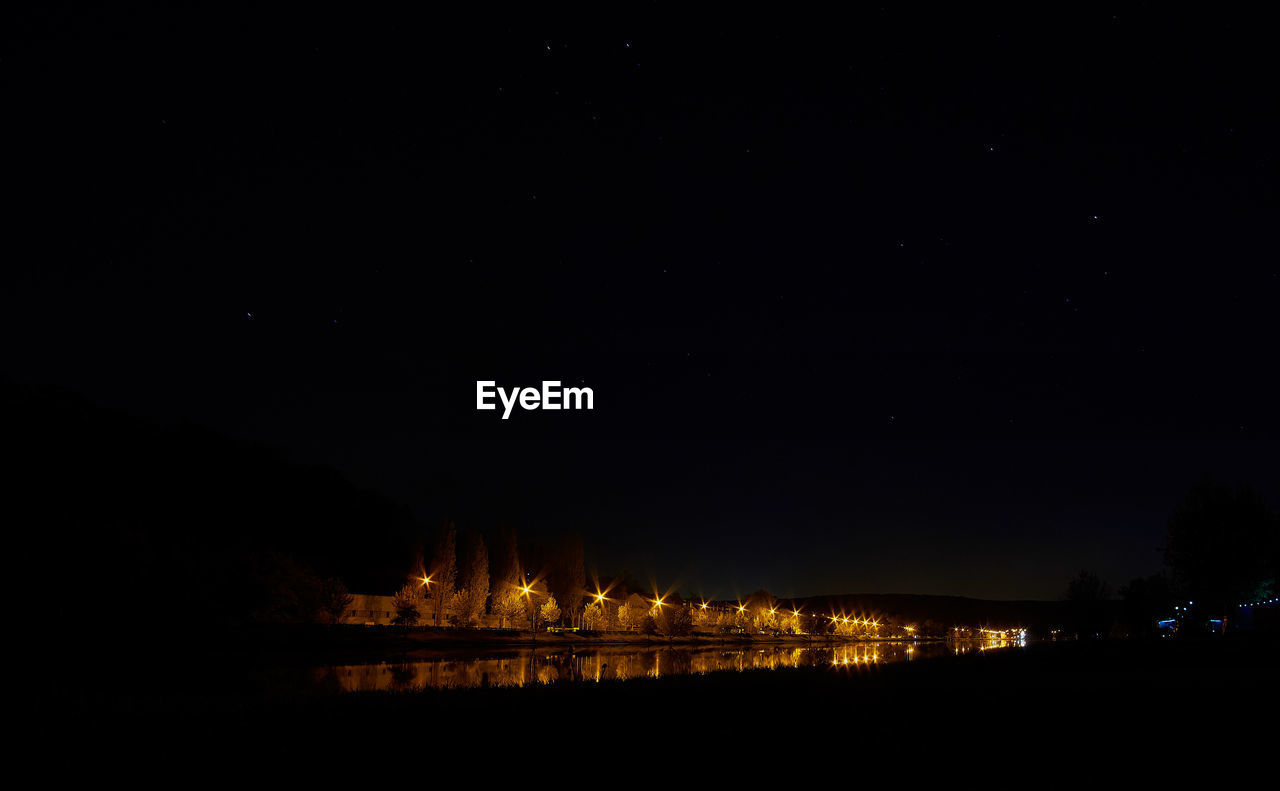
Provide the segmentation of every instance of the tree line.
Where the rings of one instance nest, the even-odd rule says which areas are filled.
[[[1070,606],[1069,632],[1079,637],[1146,636],[1157,634],[1159,620],[1187,614],[1196,616],[1180,618],[1180,635],[1204,632],[1206,623],[1217,623],[1219,632],[1229,630],[1236,621],[1241,604],[1275,599],[1280,571],[1280,517],[1269,507],[1258,492],[1248,485],[1233,486],[1206,475],[1189,490],[1167,519],[1163,569],[1147,577],[1134,578],[1114,592],[1093,570],[1082,570],[1069,584],[1064,597]]]

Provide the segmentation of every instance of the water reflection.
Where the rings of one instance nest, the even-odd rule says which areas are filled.
[[[396,663],[327,666],[314,671],[314,681],[346,691],[409,691],[428,688],[513,687],[569,681],[602,681],[765,669],[820,667],[856,668],[931,657],[967,654],[1024,644],[1013,640],[854,643],[829,646],[790,645],[714,647],[706,646],[606,646],[583,651],[519,649],[482,656],[431,657]]]

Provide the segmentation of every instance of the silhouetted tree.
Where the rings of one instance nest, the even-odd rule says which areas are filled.
[[[661,607],[655,619],[658,633],[670,638],[689,635],[693,628],[693,619],[690,610],[685,606],[678,604]]]
[[[1170,612],[1173,604],[1172,593],[1168,577],[1163,573],[1158,573],[1146,578],[1136,578],[1120,588],[1119,594],[1123,603],[1122,608],[1123,622],[1130,636],[1138,637],[1152,635],[1158,632],[1157,621]]]
[[[339,623],[354,600],[343,582],[334,576],[324,580],[321,590],[321,611],[326,621],[334,624]]]
[[[827,616],[814,612],[802,613],[801,618],[801,628],[807,635],[818,637],[825,637],[831,633],[833,626],[833,622]]]
[[[426,561],[424,556],[420,539],[415,541],[413,563],[410,575],[413,578],[421,580],[426,578],[429,573]]]
[[[466,624],[478,621],[485,611],[488,602],[490,581],[488,554],[482,536],[476,531],[470,530],[466,532],[464,544],[465,548],[464,559],[458,587],[458,610],[460,622]]]
[[[642,593],[648,590],[628,571],[624,569],[612,577],[613,582],[611,586],[610,595],[616,598],[624,600],[631,594],[636,593]]]
[[[549,589],[563,606],[563,612],[568,618],[571,626],[575,623],[584,597],[586,581],[583,547],[581,538],[574,534],[567,534],[557,543],[551,565],[551,572],[548,579]]]
[[[920,623],[919,630],[922,636],[939,637],[945,637],[949,636],[950,628],[944,622],[931,618],[926,618]]]
[[[1210,612],[1223,612],[1225,621],[1234,605],[1243,601],[1274,596],[1277,574],[1277,555],[1280,550],[1280,522],[1258,495],[1246,485],[1235,489],[1207,476],[1191,490],[1169,518],[1165,560],[1172,573],[1176,593]]]
[[[457,572],[456,529],[452,521],[448,521],[439,533],[433,554],[428,594],[437,627],[443,625],[445,609],[451,603],[456,590]]]
[[[646,635],[655,635],[659,632],[657,622],[654,616],[647,612],[640,618],[640,632]]]
[[[254,590],[251,600],[255,603],[249,615],[253,621],[280,623],[312,623],[322,618],[324,581],[297,560],[280,552],[268,551],[252,555],[249,564],[249,584]]]
[[[1089,638],[1101,633],[1105,627],[1105,603],[1111,596],[1109,588],[1093,571],[1083,570],[1068,584],[1066,596],[1072,616],[1074,628],[1078,636]]]

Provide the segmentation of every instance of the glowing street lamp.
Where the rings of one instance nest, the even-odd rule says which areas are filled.
[[[532,631],[532,640],[536,643],[538,611],[536,604],[533,598],[534,589],[526,582],[520,589],[523,596],[528,599],[531,612],[530,618]]]

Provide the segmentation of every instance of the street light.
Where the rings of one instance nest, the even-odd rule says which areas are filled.
[[[538,612],[537,607],[532,595],[534,592],[531,586],[526,583],[521,588],[522,595],[528,599],[531,612],[532,641],[536,643]]]

